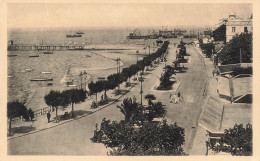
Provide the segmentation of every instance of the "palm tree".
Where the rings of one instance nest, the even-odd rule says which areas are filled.
[[[147,108],[149,112],[148,112],[146,116],[148,120],[148,121],[152,121],[154,118],[163,117],[165,115],[166,111],[165,107],[163,106],[162,102],[154,102],[156,103],[151,102],[151,105]]]
[[[147,101],[148,99],[148,105],[151,105],[152,101],[152,100],[156,100],[156,97],[155,96],[151,94],[148,94],[144,97]]]
[[[125,98],[122,103],[121,106],[117,106],[120,110],[125,116],[125,121],[127,122],[138,121],[142,120],[142,108],[140,104],[135,102],[133,102],[131,98]]]

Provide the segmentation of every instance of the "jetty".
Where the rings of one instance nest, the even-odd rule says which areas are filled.
[[[82,51],[83,47],[81,46],[77,46],[61,45],[38,45],[22,44],[9,44],[7,48],[8,51],[43,51],[47,53],[46,51],[53,51],[60,50],[58,51],[73,50],[77,50],[81,49]],[[52,52],[48,52],[48,54],[52,54]]]

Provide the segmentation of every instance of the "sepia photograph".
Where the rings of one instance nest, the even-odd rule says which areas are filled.
[[[6,10],[6,65],[7,92],[4,118],[6,126],[4,134],[7,141],[7,156],[111,156],[208,156],[212,157],[249,156],[254,156],[253,145],[253,115],[253,32],[254,16],[252,3],[156,3],[152,2],[140,3],[40,3],[6,3]]]

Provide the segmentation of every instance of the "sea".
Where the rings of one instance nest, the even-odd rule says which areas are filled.
[[[43,97],[52,89],[63,90],[67,88],[65,81],[66,77],[70,77],[76,87],[81,87],[83,82],[85,88],[90,81],[95,81],[102,77],[106,77],[110,74],[117,73],[117,64],[115,59],[120,58],[121,69],[130,65],[141,59],[149,53],[147,47],[149,43],[151,45],[151,52],[156,51],[155,40],[129,40],[125,38],[133,31],[127,28],[114,28],[104,29],[100,28],[94,29],[83,29],[57,28],[53,29],[12,29],[8,30],[8,40],[12,40],[14,44],[25,45],[58,45],[81,46],[92,50],[53,51],[53,54],[43,54],[42,51],[8,51],[7,55],[18,55],[13,57],[8,57],[8,73],[8,101],[12,101],[17,100],[26,103],[30,107],[30,101],[39,97]],[[66,34],[73,34],[78,31],[84,32],[83,37],[66,38]],[[40,81],[38,82],[30,81],[30,79],[41,79],[50,78],[54,81]],[[148,29],[140,29],[140,34],[147,34],[151,31]],[[80,75],[82,71],[86,72],[83,79]],[[29,57],[33,55],[39,55],[39,57]],[[99,48],[108,50],[95,50]],[[41,108],[39,107],[31,107],[34,109]]]

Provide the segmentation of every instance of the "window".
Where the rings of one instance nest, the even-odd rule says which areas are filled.
[[[232,28],[232,32],[235,32],[235,29],[237,28],[233,27]]]
[[[248,28],[246,27],[244,27],[244,32],[248,33],[246,32],[248,32]]]

